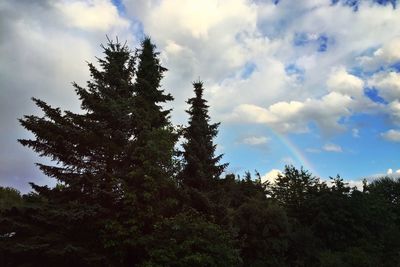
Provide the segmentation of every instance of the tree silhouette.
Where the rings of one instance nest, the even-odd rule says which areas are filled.
[[[208,107],[207,102],[203,97],[203,82],[193,82],[195,96],[186,102],[191,106],[187,112],[189,115],[189,124],[184,130],[184,136],[186,141],[183,145],[184,150],[183,154],[184,160],[184,165],[182,175],[183,184],[202,191],[212,187],[213,182],[217,179],[227,166],[227,164],[218,164],[222,156],[222,155],[215,156],[215,152],[216,146],[213,142],[213,138],[217,135],[219,123],[210,124],[210,118],[208,114]]]

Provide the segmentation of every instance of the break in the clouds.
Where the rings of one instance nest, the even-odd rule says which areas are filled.
[[[95,62],[95,56],[101,56],[100,43],[105,42],[105,35],[127,41],[134,48],[145,34],[150,35],[158,47],[163,64],[169,69],[162,82],[164,88],[175,96],[173,118],[174,123],[186,123],[186,99],[192,95],[191,81],[201,78],[204,82],[213,120],[222,122],[218,143],[224,147],[224,160],[231,163],[231,170],[257,169],[264,173],[272,169],[283,169],[281,158],[290,158],[295,165],[313,168],[326,177],[340,173],[354,180],[390,167],[384,164],[400,165],[397,156],[400,126],[400,13],[395,1],[347,1],[313,0],[298,1],[202,0],[187,1],[183,0],[74,0],[52,1],[5,0],[0,2],[0,112],[1,124],[0,178],[3,185],[12,185],[26,191],[26,182],[50,183],[47,179],[37,171],[32,162],[40,160],[31,152],[17,144],[16,139],[30,135],[18,125],[17,119],[24,115],[38,112],[29,99],[33,96],[41,98],[53,105],[78,111],[79,104],[71,86],[72,80],[83,85],[88,78],[86,61]],[[255,146],[262,149],[248,150]],[[243,145],[231,145],[238,141]]]

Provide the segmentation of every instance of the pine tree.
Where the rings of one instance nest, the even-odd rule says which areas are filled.
[[[213,142],[213,138],[217,135],[219,123],[210,124],[210,118],[208,114],[208,108],[207,101],[203,97],[203,82],[193,82],[195,96],[186,102],[191,106],[187,112],[189,115],[189,126],[184,129],[184,136],[186,141],[183,145],[184,150],[183,155],[184,161],[184,165],[182,173],[182,178],[183,184],[201,191],[209,189],[224,170],[228,164],[218,164],[222,156],[222,155],[214,156],[215,152],[216,146]]]

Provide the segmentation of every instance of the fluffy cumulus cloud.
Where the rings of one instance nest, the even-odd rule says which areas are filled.
[[[399,100],[400,96],[400,74],[394,71],[391,71],[387,72],[383,71],[378,73],[377,73],[370,78],[369,80],[369,84],[371,87],[375,87],[378,89],[380,96],[384,98],[385,100],[389,102],[397,100]]]
[[[356,98],[362,98],[363,96],[364,82],[360,78],[355,76],[348,73],[344,67],[340,67],[337,69],[335,69],[328,79],[327,82],[327,86],[330,91],[334,91],[340,93]]]
[[[380,48],[376,49],[370,57],[365,57],[361,58],[361,62],[369,69],[376,69],[379,67],[381,68],[368,78],[368,85],[373,88],[376,89],[379,95],[386,103],[384,110],[388,115],[392,122],[397,128],[400,124],[400,77],[398,65],[400,62],[400,55],[399,51],[400,43],[400,38],[397,37],[392,40]],[[385,140],[395,142],[400,142],[400,131],[397,129],[391,129],[380,134]]]
[[[299,3],[284,1],[278,3],[237,0],[228,2],[207,0],[203,1],[153,1],[124,0],[129,14],[141,20],[145,32],[153,36],[163,53],[163,59],[174,72],[167,74],[165,85],[175,91],[178,105],[191,94],[186,80],[204,76],[208,88],[207,96],[210,100],[214,115],[220,120],[234,122],[264,123],[278,131],[303,133],[309,131],[309,124],[315,122],[325,133],[333,133],[347,128],[341,121],[357,112],[370,112],[381,107],[364,95],[365,80],[347,71],[354,67],[366,67],[367,56],[373,61],[379,53],[383,59],[382,64],[395,61],[393,50],[396,44],[392,37],[400,32],[383,28],[386,24],[399,22],[397,11],[389,6],[381,6],[369,3],[361,4],[357,12],[345,5],[331,5],[330,1],[303,1]],[[365,34],[370,27],[380,29],[375,35]],[[382,51],[363,56],[372,47]],[[333,16],[342,18],[336,23],[332,23]],[[353,62],[359,62],[357,66]]]
[[[384,6],[368,1],[360,2],[357,12],[343,4],[332,5],[329,0],[295,2],[291,1],[258,1],[236,0],[231,1],[201,0],[189,1],[179,0],[163,1],[123,0],[127,15],[132,21],[140,21],[144,32],[152,37],[160,49],[163,61],[172,71],[167,73],[163,83],[166,88],[174,93],[176,99],[174,117],[179,122],[184,122],[185,115],[178,110],[184,109],[184,102],[191,94],[190,81],[199,77],[205,80],[206,94],[212,108],[212,116],[225,122],[254,123],[266,124],[279,132],[309,133],[309,123],[314,123],[325,133],[331,134],[346,129],[343,120],[359,112],[383,112],[393,115],[393,107],[383,107],[365,96],[365,86],[379,82],[379,76],[374,80],[348,72],[355,67],[369,70],[374,66],[389,65],[397,62],[399,58],[397,47],[400,39],[400,28],[386,26],[400,23],[399,11],[388,5]],[[106,29],[109,21],[122,26],[127,23],[116,14],[115,8],[106,8],[109,2],[101,0],[73,3],[62,12],[72,18],[70,23],[74,23],[74,16],[83,10],[88,14],[87,19],[78,20],[80,24],[93,25]],[[92,16],[95,2],[99,11],[107,13],[102,23],[93,23]],[[389,94],[396,89],[381,89]]]
[[[261,175],[261,182],[264,183],[266,182],[273,183],[275,182],[276,178],[278,178],[279,175],[282,175],[282,172],[280,170],[276,169],[273,169],[263,175],[262,177]]]
[[[400,142],[400,130],[391,129],[383,133],[381,133],[381,136],[385,139],[389,141],[396,142]]]
[[[308,123],[314,122],[324,130],[331,132],[342,130],[343,126],[339,124],[339,119],[350,115],[352,106],[354,106],[354,101],[350,96],[335,92],[331,92],[319,99],[309,98],[304,101],[293,101],[287,102],[283,101],[273,104],[267,108],[263,108],[256,105],[248,104],[242,104],[235,108],[228,118],[229,120],[233,121],[259,123],[263,123],[267,124],[274,129],[279,132],[285,133],[289,132],[304,133],[309,131]]]
[[[212,0],[196,1],[173,0],[169,1],[144,1],[129,0],[123,1],[129,14],[139,19],[143,24],[144,31],[152,37],[162,52],[163,61],[172,71],[166,74],[164,82],[165,87],[173,90],[176,101],[176,108],[191,94],[190,87],[190,81],[200,78],[205,79],[209,94],[212,90],[216,96],[220,95],[222,89],[217,86],[225,79],[241,72],[245,65],[262,50],[267,50],[263,53],[268,53],[268,46],[273,46],[267,38],[258,34],[257,25],[257,6],[247,1],[238,0],[230,1],[216,1]],[[225,106],[231,107],[228,99],[218,97],[219,101],[219,107]],[[223,92],[227,95],[236,92],[228,91]],[[283,66],[279,71],[285,72]]]
[[[363,68],[369,71],[375,70],[383,66],[387,66],[396,63],[400,60],[400,49],[399,51],[400,43],[400,37],[396,36],[391,40],[383,44],[370,55],[365,56],[361,56],[357,58]]]
[[[55,2],[54,7],[61,13],[64,18],[64,23],[69,26],[87,30],[93,30],[105,32],[110,31],[114,27],[126,27],[130,24],[128,21],[120,17],[118,13],[117,7],[107,0],[93,0],[89,1],[65,1]]]

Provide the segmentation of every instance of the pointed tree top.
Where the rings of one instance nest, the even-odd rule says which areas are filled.
[[[118,36],[115,37],[115,41],[112,39],[107,35],[106,34],[107,43],[106,47],[104,44],[100,44],[100,47],[107,51],[108,50],[115,52],[129,51],[129,49],[127,46],[127,40],[122,44],[119,40]]]
[[[193,82],[194,90],[197,97],[201,97],[204,89],[203,88],[203,83],[204,82],[200,81],[200,77],[198,80]]]
[[[141,45],[143,49],[144,47],[149,46],[154,49],[155,47],[155,46],[152,41],[150,36],[145,36],[141,42]]]

